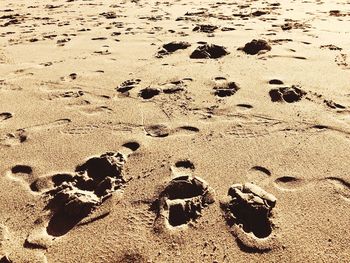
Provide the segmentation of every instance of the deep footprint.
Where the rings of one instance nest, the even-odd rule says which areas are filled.
[[[217,26],[206,24],[208,25],[198,25],[193,28],[193,31],[197,32],[212,33],[219,28]]]
[[[271,245],[268,238],[272,235],[273,227],[274,226],[271,220],[272,214],[272,210],[276,203],[276,199],[272,194],[268,193],[257,185],[250,183],[246,183],[244,184],[235,184],[231,186],[228,192],[229,201],[225,203],[222,203],[222,208],[224,212],[227,223],[239,242],[241,248],[252,250],[262,251],[270,249]]]
[[[282,102],[293,103],[301,100],[306,94],[306,92],[302,90],[298,87],[293,85],[292,87],[284,87],[276,89],[271,89],[269,93],[270,97],[272,102]]]
[[[240,88],[238,86],[235,82],[227,82],[229,83],[225,83],[225,85],[218,85],[213,88],[214,90],[214,95],[218,96],[219,97],[226,97],[234,95]]]
[[[168,55],[178,50],[185,49],[186,49],[191,46],[191,44],[187,42],[178,42],[174,41],[163,45],[161,49],[162,50],[159,50],[156,56],[156,57],[161,58],[165,55]]]
[[[158,205],[157,210],[157,222],[168,227],[177,227],[186,225],[191,222],[195,221],[201,214],[201,210],[214,202],[214,195],[213,191],[203,179],[197,177],[187,176],[179,176],[172,180],[161,193],[157,202]]]
[[[123,167],[126,161],[126,156],[119,152],[108,152],[98,157],[91,158],[81,165],[77,167],[75,173],[69,174],[58,174],[52,177],[54,188],[46,193],[50,196],[49,202],[45,209],[52,211],[52,216],[47,227],[47,234],[54,236],[61,236],[67,233],[77,224],[99,206],[116,191],[121,190],[124,186],[126,182],[122,174]],[[138,149],[140,145],[136,141],[122,145],[129,151],[134,151]]]
[[[190,56],[191,59],[215,59],[220,58],[224,56],[229,54],[225,47],[216,45],[210,45],[206,44],[201,46],[200,46],[195,50],[193,52]]]
[[[253,55],[255,55],[259,53],[261,51],[269,51],[271,50],[271,46],[267,43],[267,41],[259,39],[260,40],[258,40],[255,39],[250,42],[245,44],[245,46],[241,48],[237,49],[239,50],[243,50],[246,54]]]

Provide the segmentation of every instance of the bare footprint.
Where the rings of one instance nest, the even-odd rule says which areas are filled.
[[[120,84],[116,89],[117,92],[125,94],[128,94],[131,89],[133,89],[139,85],[141,81],[141,79],[129,79],[131,80],[127,80]]]

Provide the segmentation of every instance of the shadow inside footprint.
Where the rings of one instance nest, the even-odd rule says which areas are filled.
[[[89,212],[77,214],[78,215],[72,215],[64,211],[60,211],[53,215],[53,216],[49,222],[48,226],[47,227],[47,232],[49,235],[57,237],[62,236],[66,234],[72,229],[85,217],[89,214]]]
[[[245,184],[235,184],[230,187],[228,194],[230,198],[229,202],[223,205],[227,222],[230,227],[234,226],[241,228],[246,233],[253,233],[256,238],[267,238],[272,232],[272,224],[270,220],[271,212],[276,202],[276,198],[262,189],[258,186],[250,183]]]
[[[13,167],[12,166],[11,172],[14,174],[20,174],[18,173],[27,174],[32,174],[33,170],[32,172],[32,167],[25,165],[17,165]]]
[[[139,92],[139,96],[146,100],[150,99],[160,94],[160,90],[155,88],[148,87],[144,89],[143,89]]]

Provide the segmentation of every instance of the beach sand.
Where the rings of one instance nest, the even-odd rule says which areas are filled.
[[[0,9],[0,262],[322,262],[350,262],[350,64],[350,2],[338,0],[224,1],[84,0],[39,1],[35,0],[1,0]]]

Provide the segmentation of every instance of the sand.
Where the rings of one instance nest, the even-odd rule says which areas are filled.
[[[350,44],[349,40],[350,14],[349,1],[332,0],[304,1],[299,0],[233,1],[169,1],[137,0],[132,1],[72,0],[39,1],[31,0],[0,0],[0,262],[293,262],[350,262],[350,88]]]

